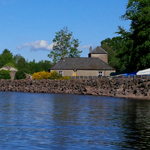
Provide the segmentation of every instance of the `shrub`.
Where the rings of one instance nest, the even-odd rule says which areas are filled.
[[[65,77],[61,77],[60,80],[68,80],[72,79],[68,76],[63,76]]]
[[[0,79],[11,79],[10,72],[11,71],[5,70],[0,70]]]
[[[17,73],[16,71],[15,78],[16,79],[25,79],[26,77],[25,73],[23,72],[25,71],[18,71]]]
[[[40,73],[38,72],[33,74],[33,79],[42,79]]]
[[[59,72],[53,71],[49,73],[51,74],[50,75],[49,79],[60,79],[62,76],[57,73]]]
[[[50,78],[50,73],[45,71],[41,71],[41,72],[34,73],[33,75],[33,79],[46,79]]]
[[[67,80],[72,79],[70,77],[66,76],[62,77],[62,76],[57,73],[59,72],[54,71],[50,72],[50,73],[45,71],[41,71],[41,72],[34,73],[33,75],[33,79],[39,79],[37,80],[44,79],[54,79]]]

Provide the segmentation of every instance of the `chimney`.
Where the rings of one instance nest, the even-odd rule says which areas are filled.
[[[90,45],[88,57],[90,58],[91,56],[92,51],[92,47]]]
[[[92,47],[90,45],[89,52],[90,53],[92,53]]]

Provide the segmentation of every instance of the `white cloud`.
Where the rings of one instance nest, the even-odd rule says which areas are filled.
[[[79,46],[78,49],[81,50],[88,48],[91,48],[89,47],[93,45],[86,45],[84,46]]]
[[[54,43],[53,43],[49,45],[47,41],[41,40],[39,40],[35,42],[26,43],[17,47],[17,49],[22,49],[26,47],[29,47],[31,51],[44,50],[52,50]]]
[[[26,47],[29,47],[31,51],[44,50],[52,50],[54,43],[52,43],[49,45],[47,41],[41,40],[39,40],[35,42],[26,43],[21,45],[16,48],[18,49],[22,49]],[[81,50],[85,49],[90,47],[92,45],[86,45],[84,46],[79,46],[78,49]]]

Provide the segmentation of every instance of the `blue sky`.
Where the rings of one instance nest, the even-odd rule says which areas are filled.
[[[128,30],[129,28],[130,22],[121,20],[119,17],[125,13],[128,0],[0,0],[0,54],[6,48],[11,51],[14,55],[19,54],[23,56],[26,60],[31,61],[34,59],[37,62],[41,60],[51,60],[47,56],[50,52],[52,48],[52,41],[55,36],[55,32],[60,31],[64,27],[68,27],[69,31],[73,32],[73,37],[77,38],[81,41],[79,49],[83,51],[82,52],[81,57],[87,57],[89,50],[90,44],[94,49],[96,46],[100,46],[100,43],[102,40],[116,36],[115,32],[118,31],[118,26],[123,27]]]

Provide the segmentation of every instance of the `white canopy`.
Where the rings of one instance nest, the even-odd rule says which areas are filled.
[[[0,68],[0,70],[9,70],[5,67],[1,67],[3,68]]]
[[[13,68],[8,69],[11,71],[16,71],[17,73],[17,69]]]
[[[10,66],[5,66],[1,68],[0,69],[0,70],[4,70],[15,71],[17,72],[18,70],[12,67],[13,66],[8,67]]]
[[[149,69],[145,69],[145,70],[138,71],[136,75],[150,75],[150,67]]]

